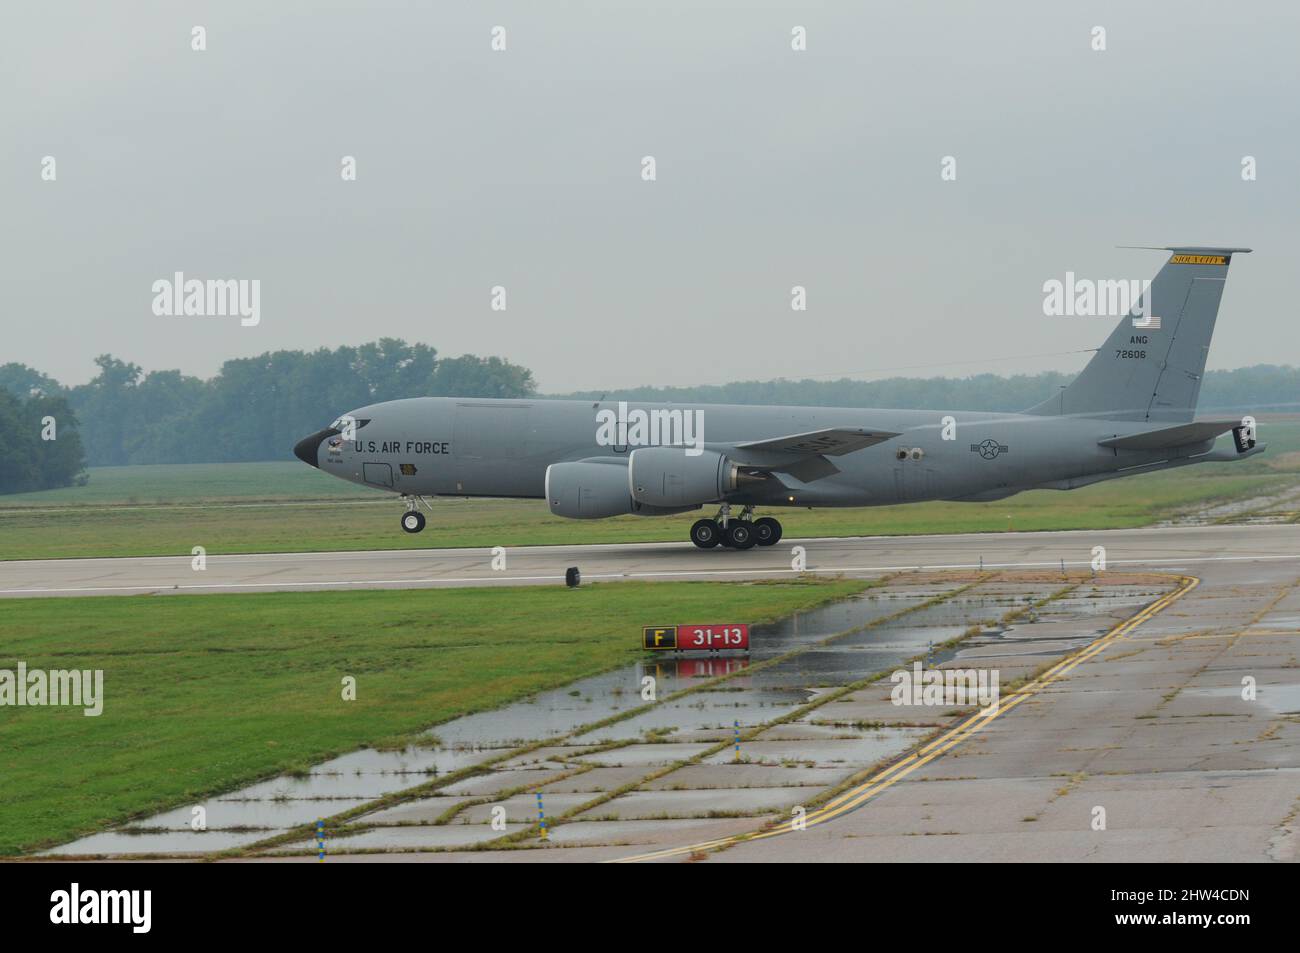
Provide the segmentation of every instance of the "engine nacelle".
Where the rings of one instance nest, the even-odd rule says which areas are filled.
[[[628,472],[631,497],[638,502],[653,507],[673,507],[692,506],[721,500],[725,494],[736,488],[738,468],[720,453],[709,451],[690,456],[684,448],[651,447],[634,450],[630,456]]]
[[[668,507],[648,505],[632,499],[629,489],[629,465],[618,460],[609,463],[591,462],[569,462],[550,465],[545,474],[545,492],[550,512],[555,515],[575,519],[594,519],[629,514],[644,516],[670,515],[700,508],[698,503]]]
[[[566,462],[548,466],[545,476],[545,493],[550,512],[555,515],[573,519],[593,519],[633,513],[635,505],[629,491],[627,467],[618,463]]]

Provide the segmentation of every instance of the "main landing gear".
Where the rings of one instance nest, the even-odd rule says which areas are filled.
[[[782,526],[778,520],[768,517],[753,520],[753,506],[745,506],[738,518],[732,518],[730,514],[730,504],[723,504],[715,518],[698,520],[691,526],[690,539],[698,548],[709,549],[718,545],[741,550],[749,549],[756,545],[763,546],[774,546],[782,537]]]
[[[405,496],[406,509],[401,518],[401,526],[404,531],[412,534],[421,532],[426,524],[425,516],[418,509],[418,504],[424,500],[420,497]]]

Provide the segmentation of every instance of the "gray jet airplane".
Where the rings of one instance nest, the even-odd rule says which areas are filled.
[[[1246,248],[1169,247],[1170,259],[1072,384],[1022,413],[675,404],[533,399],[411,398],[355,408],[295,445],[295,456],[340,478],[400,494],[407,504],[400,526],[414,534],[426,525],[418,504],[430,496],[545,498],[553,515],[577,519],[675,514],[717,504],[717,515],[694,522],[689,535],[698,547],[773,545],[781,539],[782,525],[772,517],[754,518],[756,507],[857,507],[937,500],[994,501],[1036,487],[1068,490],[1105,480],[1203,462],[1241,459],[1259,452],[1253,418],[1194,419],[1206,358],[1231,258]],[[1217,437],[1232,431],[1235,447],[1213,450]]]

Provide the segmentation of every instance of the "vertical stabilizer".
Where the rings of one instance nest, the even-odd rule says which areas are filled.
[[[1171,256],[1155,277],[1141,301],[1126,315],[1076,379],[1059,393],[1026,411],[1030,414],[1093,416],[1125,420],[1190,421],[1194,415],[1209,348],[1232,254],[1251,251],[1244,248],[1170,247]],[[1149,295],[1150,309],[1144,308]]]

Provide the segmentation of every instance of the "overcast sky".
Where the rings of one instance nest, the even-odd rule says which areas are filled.
[[[1080,368],[1087,356],[1058,354],[1101,344],[1114,320],[1043,316],[1043,283],[1068,271],[1090,278],[1152,278],[1163,253],[1119,250],[1117,244],[1229,244],[1256,248],[1233,262],[1209,367],[1300,362],[1295,297],[1300,156],[1300,4],[1288,2],[1002,3],[520,2],[22,3],[0,13],[0,221],[1,361],[25,361],[69,384],[89,380],[97,353],[210,377],[226,358],[399,336],[454,354],[497,354],[532,368],[543,391],[811,376],[957,375]],[[261,324],[242,328],[237,317],[157,317],[151,285],[179,270],[189,277],[261,280]],[[807,312],[790,310],[791,286],[807,287]],[[342,156],[356,156],[357,181],[340,178]],[[490,310],[494,285],[506,287],[507,311]],[[806,27],[807,51],[791,50],[792,27]],[[1242,157],[1255,156],[1258,180],[1242,181]],[[940,161],[955,156],[957,181],[942,181]],[[193,26],[206,27],[207,50],[191,50]],[[643,181],[641,158],[655,157],[657,181]],[[55,157],[57,180],[42,181],[42,157]],[[1093,51],[1092,27],[1106,28],[1106,51]],[[490,49],[496,25],[505,27],[506,52]]]

